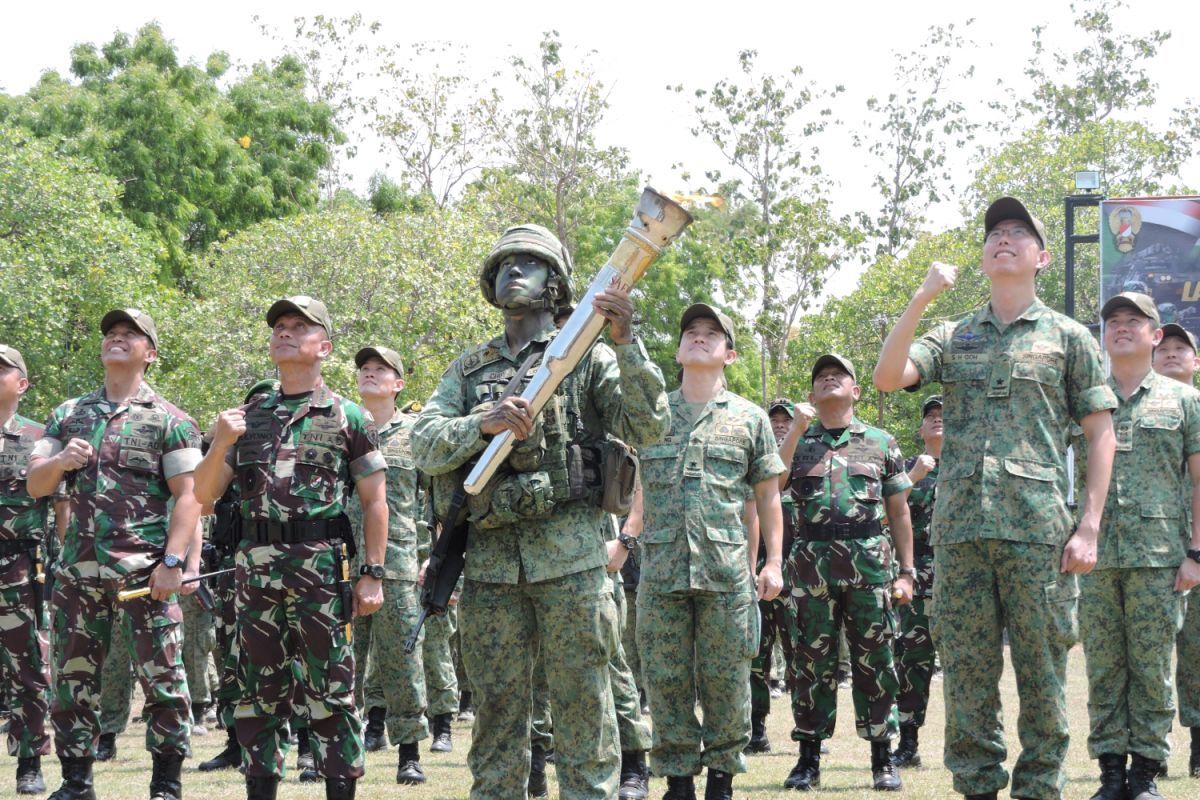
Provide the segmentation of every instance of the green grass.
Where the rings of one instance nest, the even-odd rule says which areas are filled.
[[[471,782],[465,759],[470,740],[469,724],[455,722],[453,754],[428,754],[428,740],[422,743],[422,762],[430,782],[421,787],[400,787],[395,784],[396,748],[368,755],[367,774],[359,786],[358,798],[419,798],[423,800],[465,798]],[[840,691],[838,733],[830,742],[832,752],[823,758],[821,794],[845,799],[881,797],[870,789],[869,745],[855,736],[849,691]],[[749,758],[749,772],[735,779],[735,797],[767,800],[799,797],[797,793],[782,790],[782,782],[795,762],[796,750],[788,738],[791,717],[784,697],[774,701],[768,728],[774,750],[769,754]],[[1067,761],[1068,784],[1063,796],[1069,800],[1087,800],[1096,788],[1096,765],[1086,757],[1087,691],[1082,649],[1072,651],[1069,673],[1068,700],[1073,738]],[[151,760],[143,748],[144,727],[139,721],[120,737],[117,759],[96,766],[97,795],[105,800],[146,798]],[[955,798],[949,773],[941,766],[942,730],[941,680],[934,682],[934,697],[920,746],[925,766],[903,772],[904,795],[915,798]],[[213,730],[208,736],[193,738],[194,758],[185,763],[184,790],[187,800],[222,800],[244,797],[243,779],[236,771],[202,774],[195,770],[195,764],[214,755],[224,744],[224,732]],[[1170,760],[1171,778],[1159,781],[1160,791],[1171,800],[1200,797],[1200,780],[1186,779],[1188,738],[1178,728],[1173,734],[1174,751]],[[321,784],[298,784],[295,771],[290,769],[278,797],[289,800],[323,800],[324,794]],[[1006,721],[1015,726],[1017,702],[1011,669],[1006,669],[1002,687]],[[59,778],[57,759],[47,758],[44,771],[49,789],[58,788]],[[1009,767],[1017,754],[1016,730],[1008,727]],[[651,797],[659,798],[665,790],[664,781],[652,779]],[[9,795],[12,771],[0,781],[0,797]],[[553,771],[550,767],[551,797],[558,796]]]

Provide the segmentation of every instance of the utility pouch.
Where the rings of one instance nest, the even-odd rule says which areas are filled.
[[[616,439],[608,439],[600,444],[600,477],[599,506],[603,511],[620,517],[629,514],[638,483],[640,463],[635,451],[623,442]]]

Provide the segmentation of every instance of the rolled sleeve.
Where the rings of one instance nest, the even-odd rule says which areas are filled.
[[[911,488],[913,484],[906,473],[901,472],[886,479],[882,482],[882,492],[885,497],[889,497],[900,493],[906,491]]]
[[[45,458],[50,458],[56,455],[63,450],[63,443],[58,440],[53,438],[43,437],[35,444],[32,454],[34,457]]]
[[[763,481],[782,475],[786,470],[784,463],[777,453],[771,453],[754,460],[751,464],[747,474],[747,479],[753,486]]]
[[[1117,400],[1110,387],[1102,385],[1089,388],[1077,395],[1075,399],[1075,419],[1080,422],[1089,415],[1100,411],[1111,411],[1117,408]]]
[[[380,451],[373,450],[351,461],[349,466],[351,479],[356,482],[369,475],[387,468],[386,460]]]
[[[942,355],[945,349],[945,343],[948,338],[948,326],[944,324],[926,333],[909,347],[908,357],[916,367],[920,376],[920,380],[917,386],[940,382],[941,378]]]

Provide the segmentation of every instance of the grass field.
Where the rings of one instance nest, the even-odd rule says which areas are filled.
[[[368,754],[367,774],[358,787],[358,798],[409,798],[424,800],[466,798],[471,780],[464,761],[470,741],[469,724],[454,723],[454,753],[428,754],[428,740],[422,743],[422,760],[429,782],[423,787],[402,787],[395,785],[396,749]],[[840,691],[838,733],[830,742],[832,752],[823,758],[821,793],[845,799],[883,796],[870,790],[869,745],[855,737],[849,691]],[[795,746],[787,739],[791,718],[784,698],[776,699],[769,723],[773,752],[750,758],[748,773],[735,779],[735,797],[768,800],[800,796],[781,787],[796,758]],[[1096,786],[1096,764],[1088,760],[1085,741],[1087,732],[1086,681],[1082,651],[1078,646],[1071,654],[1068,702],[1073,740],[1067,760],[1068,783],[1063,796],[1069,800],[1088,800]],[[103,800],[133,800],[146,797],[151,762],[143,747],[144,726],[136,722],[119,739],[119,752],[116,760],[96,766],[97,796]],[[922,730],[923,767],[903,772],[904,795],[917,798],[953,798],[950,775],[941,766],[942,728],[941,682],[936,682],[927,726]],[[207,736],[193,738],[194,758],[185,763],[184,792],[188,799],[223,800],[244,797],[243,778],[235,771],[203,774],[196,771],[195,764],[214,755],[224,744],[224,732],[215,730]],[[1168,800],[1200,799],[1200,781],[1186,778],[1188,738],[1185,732],[1175,730],[1169,778],[1158,783]],[[321,784],[299,784],[292,769],[278,793],[282,800],[316,800],[325,796]],[[1006,669],[1003,687],[1006,720],[1015,725],[1017,703],[1011,669]],[[52,790],[60,784],[57,760],[51,756],[43,765],[48,787]],[[12,768],[0,780],[0,797],[12,796]],[[651,779],[651,798],[661,798],[666,783]],[[1008,729],[1010,766],[1016,755],[1015,729]],[[557,787],[550,767],[551,797],[557,797]],[[294,764],[294,755],[289,757],[289,767]],[[697,789],[704,791],[702,778]]]

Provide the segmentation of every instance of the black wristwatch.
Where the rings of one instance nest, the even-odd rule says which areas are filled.
[[[916,577],[916,572],[914,568],[907,568],[901,567],[898,571],[900,575],[906,575],[912,577]]]
[[[1186,552],[1186,556],[1195,562],[1200,563],[1200,549],[1188,549]]]
[[[384,579],[385,575],[385,570],[383,566],[380,565],[364,564],[360,567],[359,574],[361,576],[368,576],[378,580]]]
[[[183,559],[173,554],[164,554],[162,561],[162,565],[169,569],[182,569],[183,565]]]
[[[638,538],[622,532],[618,534],[617,541],[629,551],[635,550],[638,546]]]

